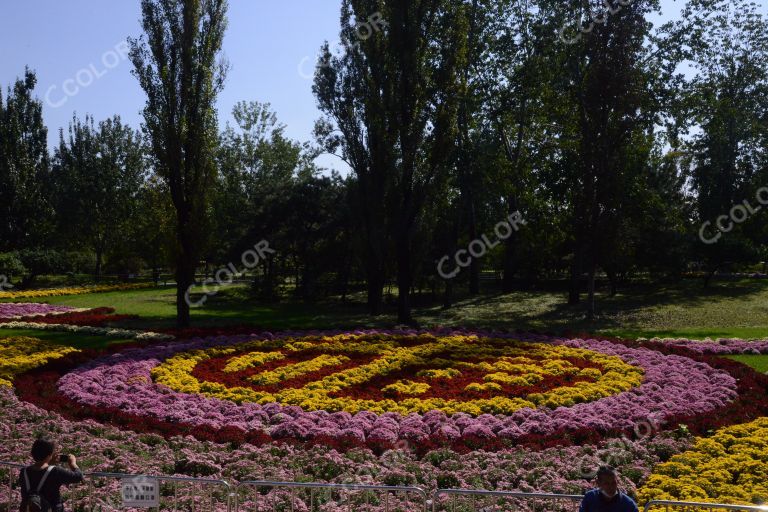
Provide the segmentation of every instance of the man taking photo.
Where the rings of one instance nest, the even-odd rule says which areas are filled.
[[[597,488],[586,493],[581,503],[580,512],[638,512],[638,508],[634,500],[622,492],[618,488],[618,476],[616,470],[610,466],[601,466],[597,472],[596,478]]]

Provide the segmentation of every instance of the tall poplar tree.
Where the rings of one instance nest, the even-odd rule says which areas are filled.
[[[327,47],[323,60],[329,64],[318,69],[315,84],[315,92],[321,109],[327,116],[322,133],[329,137],[337,127],[342,135],[330,138],[329,145],[341,146],[358,178],[361,201],[365,205],[369,251],[375,255],[379,269],[368,269],[369,280],[383,271],[387,244],[394,243],[398,292],[398,319],[400,323],[412,324],[410,294],[420,258],[417,253],[422,247],[427,219],[426,213],[433,197],[443,192],[454,153],[459,85],[457,73],[466,57],[468,27],[466,5],[444,0],[345,0],[342,6],[342,41],[345,47],[341,56],[333,57]],[[360,27],[366,20],[376,33],[362,36]]]
[[[180,328],[190,325],[190,306],[185,300],[185,293],[194,282],[195,272],[202,249],[204,222],[210,193],[216,176],[215,153],[218,135],[215,101],[223,87],[227,66],[219,57],[227,22],[227,0],[142,0],[142,25],[146,36],[130,40],[130,58],[134,66],[134,73],[147,96],[144,112],[144,127],[149,137],[157,174],[167,183],[176,212],[176,240],[177,323]]]

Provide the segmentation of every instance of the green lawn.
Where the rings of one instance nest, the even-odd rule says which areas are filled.
[[[768,355],[734,355],[732,356],[726,356],[729,358],[747,365],[750,366],[759,372],[764,373],[768,373]]]
[[[564,293],[544,291],[503,294],[489,292],[476,297],[466,297],[458,300],[451,309],[444,309],[438,304],[416,307],[415,317],[424,327],[445,326],[460,326],[480,328],[526,329],[561,333],[566,331],[589,332],[630,338],[655,336],[700,338],[707,337],[738,337],[745,338],[768,337],[768,280],[745,280],[733,282],[716,282],[710,290],[704,290],[700,280],[687,280],[676,284],[664,285],[635,285],[622,291],[615,297],[599,296],[598,317],[593,323],[584,320],[583,307],[566,305]],[[283,302],[268,304],[251,299],[244,288],[232,287],[211,298],[202,308],[193,308],[193,326],[218,326],[248,324],[267,329],[286,329],[390,327],[396,323],[391,303],[386,314],[376,318],[369,317],[360,298],[344,304],[335,299],[309,304],[287,300]],[[148,329],[173,326],[175,314],[175,291],[171,289],[147,289],[143,290],[51,298],[47,302],[83,307],[112,306],[119,313],[140,315],[142,320],[121,323],[120,327]]]

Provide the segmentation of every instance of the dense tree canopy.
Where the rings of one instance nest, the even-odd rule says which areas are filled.
[[[748,0],[689,0],[680,19],[657,27],[649,21],[659,7],[658,0],[565,2],[554,0],[342,0],[339,49],[323,46],[312,89],[321,113],[313,141],[292,141],[268,103],[241,101],[233,108],[234,126],[217,127],[215,103],[226,73],[219,51],[226,26],[225,0],[143,0],[143,38],[133,41],[131,59],[147,100],[142,127],[128,127],[117,117],[100,122],[76,115],[49,155],[41,102],[35,98],[36,74],[28,69],[0,98],[0,273],[25,286],[44,273],[85,272],[92,274],[174,271],[179,287],[179,324],[190,320],[182,297],[192,284],[228,264],[241,267],[242,254],[261,242],[272,250],[244,273],[253,295],[275,301],[290,294],[307,301],[329,296],[365,296],[370,314],[395,310],[401,323],[412,323],[411,308],[425,297],[449,307],[458,293],[477,294],[488,280],[505,292],[555,281],[573,304],[586,297],[585,314],[590,317],[600,312],[595,292],[615,293],[629,278],[666,279],[697,272],[706,284],[717,270],[755,270],[768,256],[764,211],[768,198],[768,22]],[[335,154],[350,166],[348,177],[325,171],[314,163],[321,153]]]

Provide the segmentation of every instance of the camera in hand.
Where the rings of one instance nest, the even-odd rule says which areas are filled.
[[[59,462],[62,463],[68,463],[69,461],[69,455],[65,454],[61,454],[59,457]]]

